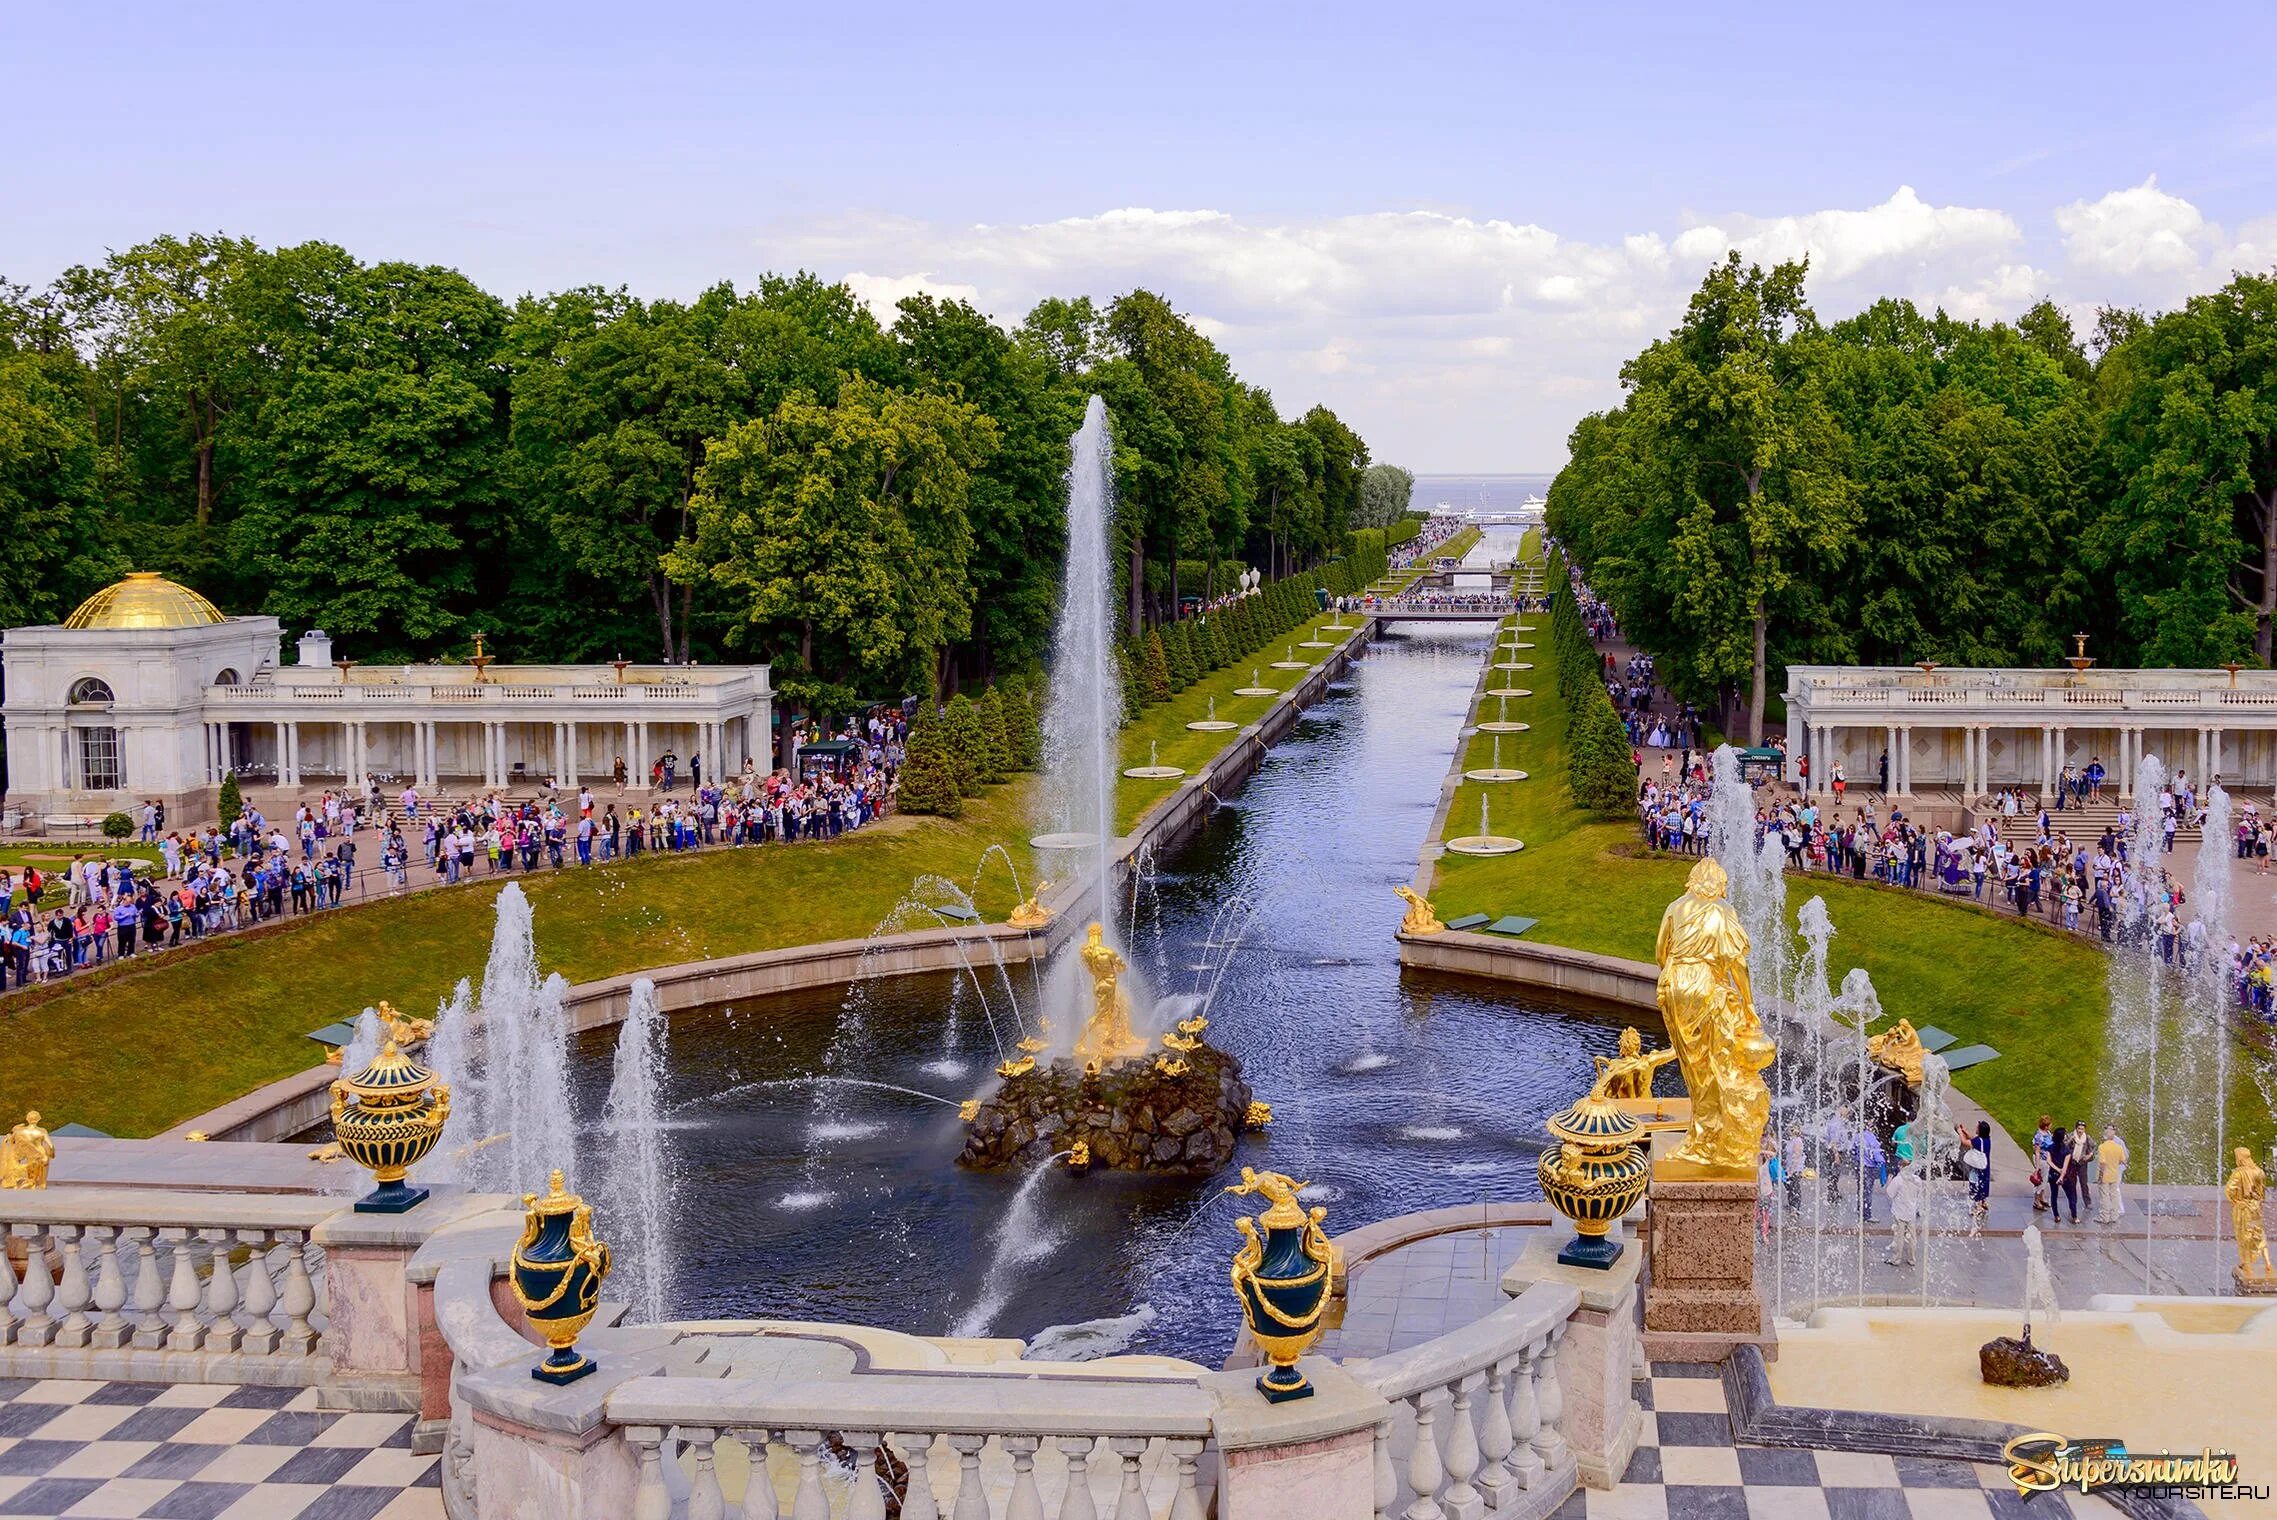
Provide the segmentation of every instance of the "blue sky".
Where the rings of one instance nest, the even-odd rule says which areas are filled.
[[[2048,294],[2084,316],[2103,303],[2162,305],[2277,259],[2277,105],[2266,84],[2277,6],[1750,7],[1744,16],[1696,5],[963,7],[718,5],[68,6],[18,3],[0,11],[0,275],[33,282],[160,231],[224,230],[274,243],[329,238],[364,256],[450,263],[504,296],[590,281],[670,296],[797,265],[848,279],[881,306],[914,287],[964,294],[1009,320],[1044,292],[1108,295],[1143,281],[1196,317],[1289,412],[1326,400],[1393,459],[1420,470],[1551,470],[1576,416],[1616,400],[1619,360],[1669,324],[1715,251],[1814,255],[1814,296],[1830,316],[1888,292],[2000,317]]]

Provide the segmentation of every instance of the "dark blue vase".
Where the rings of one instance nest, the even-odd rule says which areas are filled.
[[[590,1207],[577,1195],[565,1191],[563,1173],[553,1171],[547,1196],[525,1195],[526,1228],[510,1259],[510,1286],[531,1325],[547,1342],[550,1352],[532,1372],[534,1379],[564,1385],[592,1372],[596,1364],[575,1350],[575,1340],[597,1310],[603,1282],[613,1265],[609,1247],[593,1235]]]

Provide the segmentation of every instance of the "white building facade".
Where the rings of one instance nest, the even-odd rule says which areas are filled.
[[[306,789],[361,787],[368,776],[391,791],[413,784],[431,796],[523,791],[609,781],[621,759],[633,789],[647,788],[652,763],[671,754],[683,778],[698,758],[705,778],[770,764],[772,697],[768,666],[527,666],[494,664],[368,667],[333,659],[329,638],[317,631],[301,637],[293,664],[283,664],[280,623],[271,617],[224,617],[197,593],[145,573],[100,592],[60,625],[10,629],[0,639],[9,779],[5,806],[27,823],[76,822],[157,799],[168,805],[170,822],[211,818],[220,782],[233,770],[246,790],[294,794]]]
[[[1889,756],[1889,791],[1900,796],[1945,789],[1973,799],[2010,786],[2046,794],[2067,764],[2075,772],[2098,760],[2106,771],[2106,789],[2131,797],[2142,757],[2156,754],[2169,774],[2181,770],[2200,783],[2214,780],[2234,789],[2277,787],[2277,671],[2263,669],[2167,670],[2060,670],[1795,666],[1787,678],[1787,779],[1794,782],[1807,755],[1814,786],[1822,786],[1840,762],[1851,785],[1870,787],[1879,779],[1883,755]]]

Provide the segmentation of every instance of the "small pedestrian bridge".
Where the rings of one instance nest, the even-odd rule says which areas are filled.
[[[1363,609],[1365,614],[1381,623],[1404,622],[1493,622],[1509,616],[1517,610],[1516,604],[1507,598],[1474,599],[1471,605],[1406,604],[1389,602]]]

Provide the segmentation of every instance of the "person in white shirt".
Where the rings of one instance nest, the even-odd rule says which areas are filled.
[[[1913,1166],[1902,1166],[1890,1178],[1885,1189],[1890,1203],[1893,1226],[1891,1248],[1884,1258],[1888,1265],[1912,1265],[1916,1263],[1916,1244],[1922,1212],[1924,1184]]]

